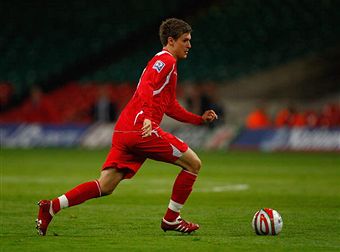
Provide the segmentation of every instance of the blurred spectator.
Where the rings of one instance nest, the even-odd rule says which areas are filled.
[[[258,106],[247,116],[246,121],[246,127],[249,129],[261,129],[271,127],[272,125],[268,116],[263,106]]]
[[[294,115],[295,111],[292,107],[288,107],[280,110],[277,114],[275,118],[275,126],[278,127],[288,127],[292,125],[292,116]]]
[[[310,109],[305,111],[298,111],[292,107],[285,108],[279,111],[275,119],[275,127],[310,127],[308,128],[322,127],[326,128],[339,127],[340,125],[340,106],[334,103],[330,103],[323,106],[322,113],[318,113],[315,111]]]
[[[329,103],[324,106],[321,113],[320,118],[319,124],[321,127],[325,127],[329,128],[333,127],[340,126],[339,117],[340,119],[340,110],[339,106],[333,103]]]
[[[306,122],[306,126],[310,128],[314,128],[318,126],[319,121],[319,117],[317,113],[313,110],[307,110],[305,113]]]
[[[112,122],[116,120],[118,112],[117,105],[110,100],[109,89],[105,86],[100,86],[98,90],[98,95],[97,99],[95,103],[91,109],[91,115],[93,119],[93,121],[100,122]]]
[[[306,118],[306,114],[302,111],[300,112],[295,112],[295,113],[291,115],[290,124],[289,126],[294,127],[306,127],[307,125]]]
[[[334,115],[337,128],[338,127],[340,127],[340,102],[336,103],[334,103]]]
[[[39,87],[35,86],[31,88],[30,98],[23,104],[22,111],[23,121],[31,123],[57,123],[61,121],[56,110],[54,106],[47,96],[44,97],[42,92]]]
[[[0,112],[3,112],[6,108],[10,102],[12,97],[13,91],[12,85],[8,83],[0,83]]]
[[[187,107],[187,109],[193,113],[197,114],[201,114],[201,94],[200,90],[198,86],[191,83],[186,83],[185,86],[185,96]]]
[[[219,98],[218,88],[215,83],[211,82],[206,82],[208,83],[203,83],[196,86],[192,85],[187,85],[186,95],[186,99],[188,110],[194,113],[201,115],[207,110],[214,110],[218,116],[218,120],[215,120],[214,122],[207,125],[209,128],[213,128],[224,123],[225,117],[225,110]]]
[[[216,120],[212,123],[208,126],[212,128],[219,124],[225,123],[224,122],[225,114],[223,105],[221,103],[219,95],[218,88],[215,83],[211,82],[209,82],[202,85],[201,96],[201,109],[200,114],[203,114],[206,110],[210,110],[211,109],[215,111],[218,116],[218,120]]]
[[[308,124],[307,123],[306,113],[301,111],[302,112],[298,112],[293,106],[288,106],[290,107],[284,108],[278,112],[275,118],[275,126],[278,127],[304,127]]]

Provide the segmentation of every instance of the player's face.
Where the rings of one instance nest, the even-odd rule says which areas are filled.
[[[191,46],[190,39],[191,41],[191,34],[189,33],[183,33],[178,39],[174,41],[173,47],[176,59],[183,59],[187,58],[189,50],[190,50]]]

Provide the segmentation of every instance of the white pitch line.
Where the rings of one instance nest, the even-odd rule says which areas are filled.
[[[247,190],[249,189],[249,185],[245,184],[227,184],[229,185],[219,186],[215,186],[211,188],[202,188],[194,189],[195,192],[219,192],[236,191],[242,191]]]
[[[65,184],[74,183],[75,179],[59,177],[58,178],[54,177],[43,177],[21,176],[2,176],[1,179],[1,183],[10,184],[36,183],[37,184],[51,184],[56,183]],[[224,185],[208,186],[196,188],[194,187],[193,191],[200,193],[211,193],[211,192],[215,193],[235,191],[244,191],[249,189],[249,184],[226,184]],[[158,186],[172,183],[172,181],[168,179],[147,179],[142,182],[150,185],[150,184]],[[169,185],[169,188],[160,188],[146,189],[145,192],[150,194],[163,193],[167,193],[171,192],[171,185]],[[126,180],[124,183],[129,184],[133,181]]]
[[[3,183],[10,184],[25,184],[29,183],[29,184],[33,183],[40,184],[51,184],[55,183],[66,184],[73,182],[74,180],[68,178],[58,177],[60,178],[48,177],[40,177],[22,176],[4,176],[1,178],[1,182]]]
[[[214,193],[226,192],[235,191],[244,191],[249,189],[249,185],[247,184],[228,184],[226,185],[220,186],[216,186],[205,188],[198,188],[193,190],[194,192],[203,193],[209,193],[213,192]],[[167,193],[172,190],[168,189],[149,189],[145,191],[150,194],[161,193]]]

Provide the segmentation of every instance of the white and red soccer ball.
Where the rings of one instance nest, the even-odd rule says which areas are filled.
[[[255,213],[255,214],[252,221],[252,225],[253,229],[257,235],[276,235],[280,233],[282,229],[283,223],[282,217],[281,216],[276,210],[268,208],[263,208]]]

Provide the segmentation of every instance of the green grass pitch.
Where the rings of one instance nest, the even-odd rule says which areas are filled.
[[[340,251],[340,153],[267,153],[245,152],[223,152],[199,153],[203,166],[192,194],[182,211],[183,218],[199,223],[202,227],[195,234],[187,235],[171,232],[164,233],[160,228],[160,221],[167,207],[173,181],[180,168],[159,162],[147,161],[137,175],[131,180],[124,180],[112,195],[88,201],[82,205],[63,210],[54,218],[45,237],[40,237],[36,234],[35,223],[38,208],[36,203],[39,199],[57,197],[80,183],[91,180],[98,177],[100,167],[106,156],[106,150],[61,149],[42,149],[20,150],[1,149],[1,251],[236,251]],[[281,213],[284,223],[282,232],[277,236],[258,236],[252,231],[251,222],[254,213],[262,207],[274,208]]]

